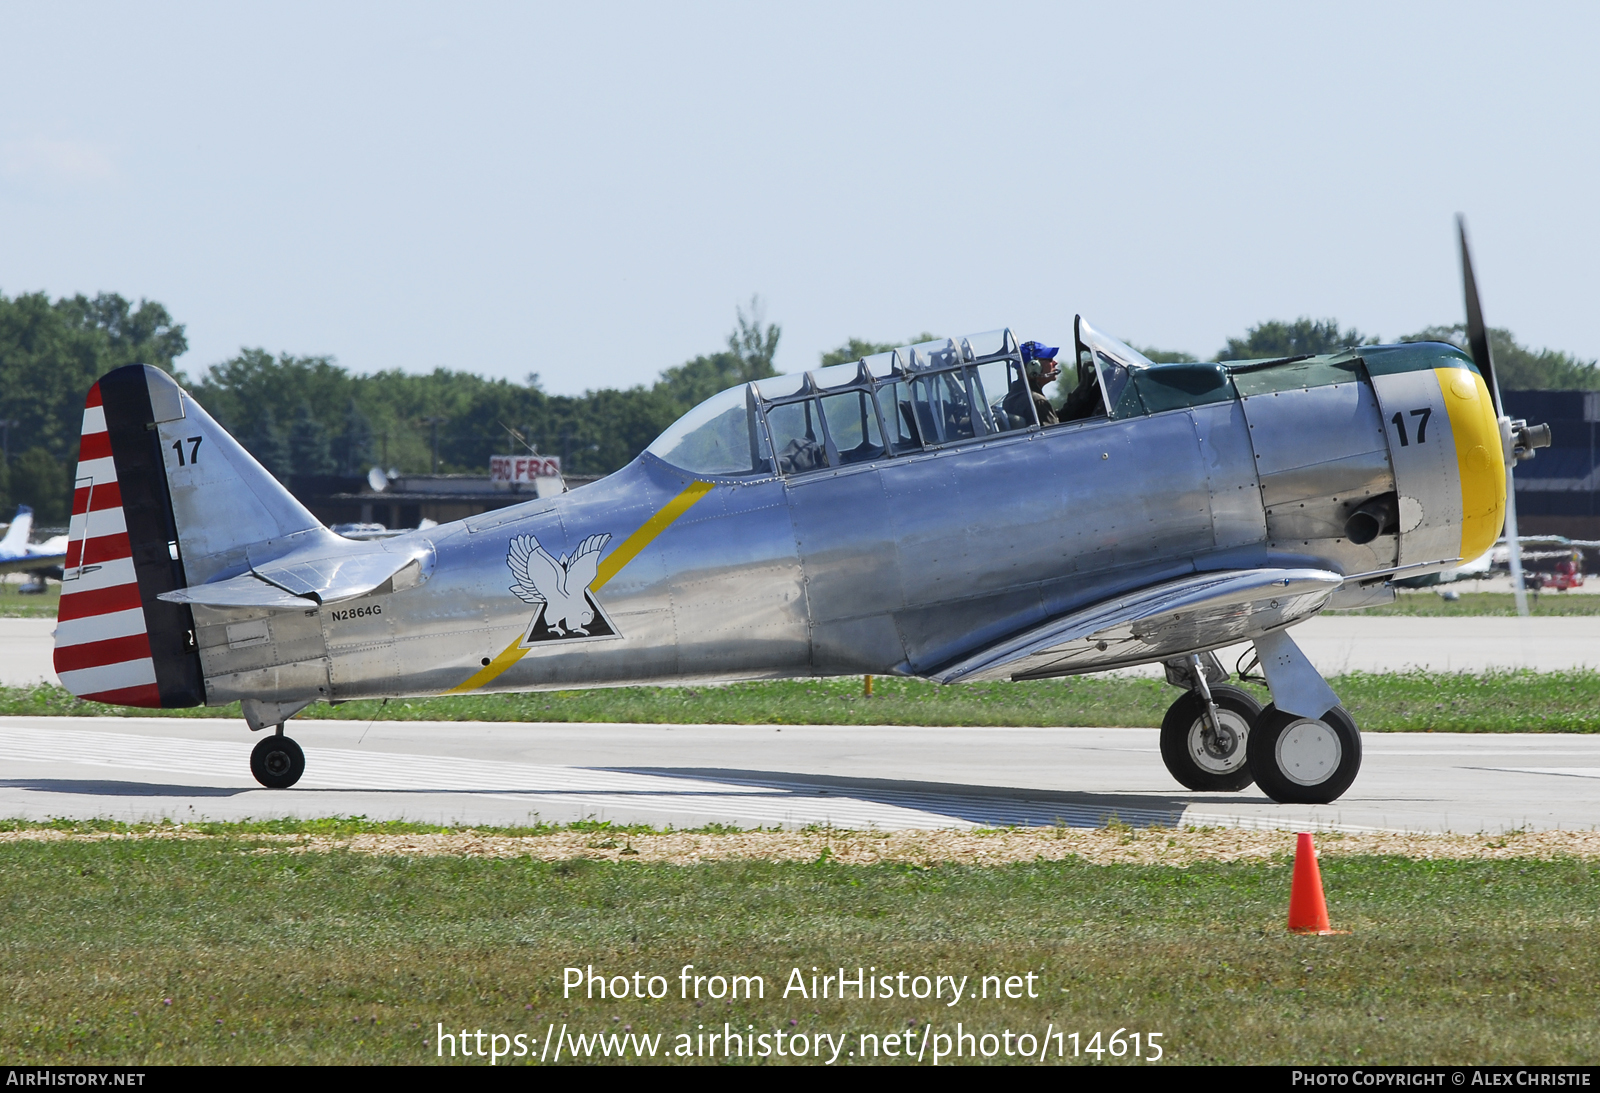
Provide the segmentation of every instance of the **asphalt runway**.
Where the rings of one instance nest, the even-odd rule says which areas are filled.
[[[309,759],[304,779],[291,790],[263,790],[248,774],[248,754],[256,739],[237,721],[116,718],[0,718],[0,817],[177,820],[345,816],[493,825],[596,819],[687,827],[718,823],[749,827],[832,825],[851,829],[962,828],[997,825],[1102,825],[1112,815],[1136,826],[1182,824],[1328,830],[1499,832],[1512,829],[1593,828],[1600,823],[1600,737],[1563,735],[1367,734],[1363,771],[1346,797],[1329,806],[1277,806],[1253,789],[1237,794],[1190,793],[1175,785],[1161,765],[1155,730],[557,724],[303,722],[293,728]]]
[[[814,727],[301,722],[292,731],[308,753],[307,776],[292,791],[265,791],[247,773],[252,737],[237,720],[0,718],[0,816],[187,820],[347,815],[496,825],[595,818],[683,827],[709,824],[907,828],[1046,824],[1099,825],[1111,814],[1132,823],[1481,832],[1523,828],[1590,828],[1600,824],[1600,738],[1550,735],[1369,734],[1363,772],[1348,795],[1329,807],[1279,807],[1260,794],[1193,794],[1176,787],[1161,765],[1154,729]],[[1339,616],[1313,619],[1293,632],[1321,671],[1478,670],[1490,667],[1570,668],[1600,665],[1600,617],[1446,618]],[[0,619],[0,681],[10,686],[50,679],[51,620]]]

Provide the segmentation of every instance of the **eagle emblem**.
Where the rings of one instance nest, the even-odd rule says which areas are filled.
[[[617,633],[588,588],[597,575],[601,551],[612,536],[605,533],[587,536],[569,556],[553,557],[533,535],[518,535],[510,540],[507,559],[514,581],[509,590],[520,599],[538,608],[524,644],[556,639],[615,637]]]

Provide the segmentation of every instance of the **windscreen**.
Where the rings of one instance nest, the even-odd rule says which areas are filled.
[[[1116,409],[1129,382],[1133,371],[1154,366],[1153,362],[1130,346],[1095,330],[1079,316],[1076,320],[1076,335],[1080,354],[1085,351],[1090,353],[1096,370],[1108,415],[1116,417]]]
[[[748,475],[769,472],[769,462],[762,456],[747,386],[740,386],[714,396],[687,413],[650,444],[647,450],[669,464],[692,473],[714,475]]]

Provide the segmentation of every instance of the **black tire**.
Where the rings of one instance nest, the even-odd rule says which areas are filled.
[[[1319,719],[1290,714],[1270,705],[1263,710],[1248,743],[1248,764],[1257,784],[1272,800],[1282,803],[1326,804],[1337,799],[1352,785],[1361,765],[1362,750],[1360,734],[1351,716],[1340,706],[1335,706]]]
[[[1172,704],[1163,720],[1160,738],[1161,753],[1167,769],[1177,781],[1189,789],[1203,791],[1237,791],[1247,788],[1254,780],[1249,768],[1247,747],[1262,707],[1248,692],[1232,686],[1218,685],[1210,688],[1224,731],[1230,735],[1219,747],[1207,738],[1205,701],[1195,692],[1187,692]]]
[[[296,784],[303,774],[305,767],[305,756],[299,745],[293,739],[279,735],[271,735],[260,741],[252,751],[250,766],[255,779],[268,788],[288,788]]]

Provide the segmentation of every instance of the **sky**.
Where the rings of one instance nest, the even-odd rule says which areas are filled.
[[[1012,327],[1022,339],[1068,340],[1074,313],[1128,342],[1207,356],[1262,319],[1328,316],[1386,339],[1463,318],[1452,216],[1467,214],[1487,320],[1529,343],[1599,358],[1600,152],[1600,4],[725,3],[721,4],[26,4],[6,1],[0,17],[0,293],[115,293],[161,301],[187,329],[191,376],[247,347],[332,357],[356,372],[453,368],[521,381],[532,372],[554,393],[650,382],[662,368],[719,348],[753,294],[783,330],[777,366],[793,372],[851,336],[884,341]]]

